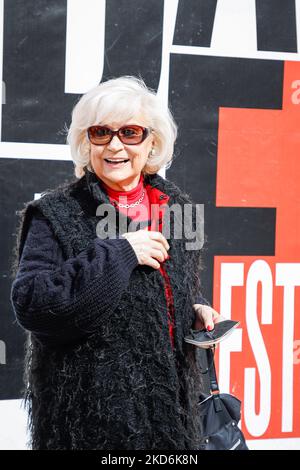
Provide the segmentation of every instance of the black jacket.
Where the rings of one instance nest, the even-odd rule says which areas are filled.
[[[164,264],[170,278],[174,301],[175,319],[175,348],[172,349],[168,330],[166,301],[161,273],[153,268],[139,265],[129,242],[118,235],[116,239],[101,240],[95,236],[99,217],[95,216],[98,204],[110,202],[94,173],[87,172],[81,179],[46,192],[39,200],[28,203],[22,212],[18,248],[20,265],[17,276],[12,286],[11,299],[19,323],[29,332],[26,365],[26,397],[31,419],[32,445],[33,449],[106,449],[181,450],[198,448],[200,428],[197,410],[197,402],[201,386],[199,367],[194,348],[182,341],[194,322],[195,314],[191,306],[200,298],[200,252],[186,250],[185,239],[170,239],[170,258]],[[40,219],[47,224],[61,256],[59,264],[29,275],[24,256],[27,240],[33,227],[32,219]],[[145,176],[145,182],[169,195],[169,205],[191,203],[190,199],[172,183],[157,175]],[[33,259],[42,259],[46,243],[44,239],[44,246],[37,244]],[[175,216],[171,211],[171,235]]]

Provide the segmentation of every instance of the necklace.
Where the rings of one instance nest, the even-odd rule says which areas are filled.
[[[139,200],[131,204],[125,204],[117,203],[116,201],[116,204],[120,207],[125,208],[129,208],[134,207],[140,204],[144,198],[145,194],[145,190],[143,190],[142,196],[138,199]]]

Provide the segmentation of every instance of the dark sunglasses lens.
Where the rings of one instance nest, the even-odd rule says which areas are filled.
[[[132,145],[141,143],[148,135],[148,131],[144,127],[140,126],[136,126],[125,126],[120,129],[118,134],[120,139],[122,143]],[[88,137],[92,144],[97,145],[104,145],[110,142],[111,138],[112,132],[108,127],[100,126],[91,126],[88,130]]]
[[[88,133],[90,141],[94,144],[97,145],[102,145],[108,143],[110,139],[111,135],[110,129],[109,129],[105,127],[97,126],[93,126],[88,129]]]
[[[136,144],[141,143],[144,139],[144,128],[139,126],[128,126],[120,129],[120,138],[123,143],[128,144]]]

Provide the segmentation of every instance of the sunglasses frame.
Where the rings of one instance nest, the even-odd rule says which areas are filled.
[[[133,125],[125,125],[118,129],[118,130],[114,131],[107,126],[98,125],[90,126],[87,130],[87,137],[90,142],[94,145],[100,146],[101,145],[106,145],[110,143],[115,135],[117,135],[120,141],[125,145],[138,145],[142,143],[153,131],[153,129],[154,128],[141,126],[136,124],[131,124]],[[122,136],[120,136],[120,132],[121,130],[126,128],[130,128],[131,127],[137,127],[143,130],[142,139],[140,142],[136,143],[124,143],[122,140]],[[110,132],[110,139],[108,142],[101,144],[92,142],[90,135],[90,129],[92,129],[93,128],[104,128],[109,130]]]

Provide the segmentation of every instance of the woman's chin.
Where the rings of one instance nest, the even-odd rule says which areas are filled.
[[[127,184],[131,184],[137,181],[137,184],[140,176],[140,173],[134,172],[131,170],[127,170],[127,171],[120,169],[119,170],[115,169],[111,171],[104,171],[96,175],[101,179],[102,179],[109,185],[110,181],[112,183],[119,183],[123,182]]]
[[[136,175],[132,172],[127,170],[128,171],[125,171],[121,169],[117,170],[118,169],[115,169],[111,171],[106,171],[104,174],[105,177],[114,181],[117,181],[125,179],[132,177],[133,179]]]

